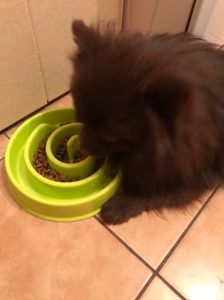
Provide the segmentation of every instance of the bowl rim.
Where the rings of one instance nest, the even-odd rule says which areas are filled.
[[[119,170],[115,177],[111,181],[108,185],[101,190],[93,194],[81,198],[67,199],[57,199],[53,198],[49,200],[50,199],[44,199],[43,195],[39,196],[31,194],[17,182],[12,172],[10,164],[10,154],[12,150],[12,146],[19,133],[32,121],[38,118],[42,115],[50,112],[62,110],[61,111],[69,110],[67,109],[72,110],[72,107],[63,107],[61,108],[56,108],[45,112],[41,112],[35,115],[27,120],[22,124],[20,126],[13,134],[8,143],[5,155],[5,165],[8,178],[14,186],[21,193],[26,197],[38,203],[46,204],[50,206],[74,206],[75,204],[79,205],[79,204],[91,202],[102,195],[108,192],[112,188],[120,184],[121,176],[121,171]],[[79,181],[75,182],[56,182],[49,180],[48,181],[54,186],[61,187],[61,185],[65,187],[69,185],[69,187],[77,187],[78,184],[80,184],[80,181],[87,180],[92,177],[98,172],[102,172],[101,167],[98,171],[89,177]],[[37,179],[40,179],[39,176],[43,179],[48,180],[47,179],[40,175],[33,168],[33,171],[39,175]]]

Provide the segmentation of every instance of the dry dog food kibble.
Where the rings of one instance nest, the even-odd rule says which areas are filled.
[[[59,144],[57,152],[55,156],[57,159],[65,163],[69,163],[69,161],[67,151],[67,143],[69,139],[67,138],[63,140],[59,143]],[[75,152],[73,163],[77,163],[82,161],[83,160],[87,158],[87,155],[82,154],[80,151],[76,151],[76,154]]]
[[[69,161],[67,151],[67,143],[69,139],[67,138],[63,140],[59,143],[59,144],[57,152],[55,156],[58,160],[63,161],[61,162],[69,163]]]
[[[53,181],[62,182],[67,182],[72,181],[71,179],[64,174],[58,174],[55,170],[51,169],[48,163],[48,162],[45,149],[46,145],[47,139],[43,139],[40,143],[38,147],[38,149],[34,156],[33,160],[33,164],[34,168],[39,174],[48,179]]]
[[[41,175],[46,178],[53,181],[62,182],[72,182],[79,181],[79,178],[76,177],[70,178],[64,174],[58,174],[55,170],[51,169],[48,163],[48,162],[45,149],[46,147],[47,139],[42,139],[38,147],[38,149],[34,156],[33,161],[33,166],[36,171]],[[69,139],[67,138],[60,142],[55,157],[59,160],[65,163],[69,163],[69,161],[67,151],[67,143]],[[74,163],[80,162],[83,160],[87,158],[87,156],[82,154],[80,151],[77,151],[74,156],[73,164]],[[59,125],[61,126],[65,125],[70,123],[63,123]]]
[[[80,162],[88,157],[88,156],[83,154],[79,151],[75,151],[77,152],[75,153],[73,162],[75,163]]]

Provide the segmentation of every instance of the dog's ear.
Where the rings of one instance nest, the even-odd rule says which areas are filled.
[[[150,78],[146,78],[142,83],[141,89],[143,94],[143,98],[144,104],[160,117],[165,124],[169,126],[172,124],[181,109],[191,96],[191,86],[187,80],[182,77],[176,70],[169,69],[165,69],[157,72],[154,76],[150,76]]]
[[[100,46],[100,34],[98,28],[93,26],[86,26],[83,21],[79,20],[74,20],[72,24],[72,31],[74,35],[74,40],[78,47],[79,54],[87,56],[95,54],[98,50]]]
[[[90,31],[89,33],[89,28],[85,25],[83,21],[79,20],[74,20],[72,24],[72,31],[74,35],[74,40],[78,47],[78,50],[80,54],[86,54],[88,47],[89,39]]]
[[[88,28],[82,20],[74,20],[72,23],[72,31],[74,35],[74,36],[79,37],[80,35],[82,36],[88,29]]]

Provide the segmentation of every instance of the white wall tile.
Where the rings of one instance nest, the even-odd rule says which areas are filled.
[[[115,21],[117,24],[119,29],[122,25],[123,3],[123,0],[97,0],[97,20],[100,21]]]
[[[125,27],[134,31],[139,30],[143,33],[147,33],[150,31],[151,27],[154,17],[159,0],[126,0],[124,8],[124,25]]]
[[[28,10],[27,2],[24,0],[1,0],[0,3],[0,65],[0,102],[1,106],[0,113],[0,131],[22,118],[46,104],[46,98],[41,70],[38,55],[32,30],[31,22]]]
[[[81,19],[88,23],[91,21],[95,21],[97,17],[97,0],[90,0],[86,1],[80,0],[28,0],[32,20],[42,67],[47,94],[48,101],[52,100],[69,90],[70,86],[70,80],[72,69],[69,57],[75,48],[74,43],[72,38],[71,27],[72,20],[76,18]]]

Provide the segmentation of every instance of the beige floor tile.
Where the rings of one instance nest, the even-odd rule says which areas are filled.
[[[51,104],[47,107],[46,108],[46,109],[50,109],[62,107],[73,107],[73,100],[71,94],[69,94],[64,97]]]
[[[224,188],[221,188],[210,202],[180,245],[163,269],[161,273],[170,283],[190,300],[224,300],[224,216]]]
[[[148,214],[144,214],[138,218],[132,219],[127,223],[125,223],[119,226],[111,226],[110,228],[122,239],[135,251],[149,264],[156,269],[186,227],[194,216],[200,206],[198,203],[197,203],[187,211],[183,211],[169,210],[165,211],[163,217],[161,217],[153,213]],[[203,199],[207,199],[208,195],[207,193]]]
[[[158,278],[155,278],[149,286],[141,298],[141,300],[180,300],[179,296],[178,296],[166,285]]]
[[[7,136],[10,138],[11,138],[13,134],[19,127],[23,122],[20,122],[13,127],[6,131]]]
[[[9,139],[3,134],[1,134],[0,137],[0,159],[4,157],[7,146]]]
[[[13,199],[8,188],[5,170],[4,161],[0,161],[0,168],[0,291],[0,298],[6,300],[30,300],[51,299],[58,300],[73,299],[88,300],[92,299],[103,300],[107,299],[126,300],[134,299],[146,281],[151,275],[150,271],[133,255],[93,218],[81,222],[63,223],[49,222],[35,217],[20,208]]]

